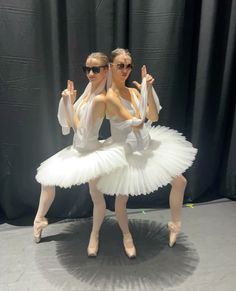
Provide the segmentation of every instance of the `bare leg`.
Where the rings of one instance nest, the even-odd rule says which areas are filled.
[[[119,225],[123,234],[123,242],[126,254],[129,258],[135,258],[136,256],[136,251],[131,234],[129,229],[128,222],[128,218],[126,209],[126,205],[129,197],[126,195],[118,195],[116,196],[115,205],[115,211],[118,222]]]
[[[171,247],[175,244],[177,237],[178,234],[180,230],[181,224],[181,214],[183,201],[184,193],[186,186],[187,182],[185,178],[181,175],[173,179],[171,183],[172,187],[170,194],[169,200],[171,215],[171,222],[168,223],[169,233],[170,234],[169,241],[169,246]]]
[[[47,186],[41,185],[41,191],[39,204],[38,208],[34,221],[34,239],[36,243],[39,243],[41,239],[42,229],[46,227],[48,224],[48,222],[45,216],[47,213],[51,205],[54,200],[55,196],[55,187],[53,186]]]
[[[99,233],[101,225],[104,219],[105,212],[106,206],[104,196],[96,187],[97,181],[97,179],[90,181],[89,184],[90,193],[93,203],[93,222],[92,231],[90,237],[90,239],[87,251],[88,252],[88,256],[93,256],[94,258],[97,254],[98,250],[98,245]]]

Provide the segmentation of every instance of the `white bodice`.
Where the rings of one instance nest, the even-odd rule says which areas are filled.
[[[86,130],[88,130],[86,134],[87,134],[86,138],[84,138],[85,133],[84,129],[79,126],[77,130],[74,134],[73,143],[74,147],[78,149],[79,150],[92,150],[98,148],[100,145],[99,140],[98,142],[99,130],[100,129],[103,119],[104,118],[99,118],[95,120],[94,120],[92,125],[86,128]],[[81,120],[81,118],[87,105],[88,104],[84,103],[82,105],[77,108],[76,112],[78,116],[79,120]],[[93,102],[92,101],[90,106],[92,106]]]
[[[85,102],[76,107],[74,106],[75,110],[79,120],[79,125],[76,131],[74,131],[73,144],[74,148],[75,148],[79,151],[83,151],[92,150],[97,148],[101,146],[101,144],[98,140],[99,132],[103,119],[104,118],[98,118],[95,120],[88,120],[87,124],[84,124],[82,127],[80,121],[83,114],[86,109],[87,111],[87,106],[92,106],[93,102],[92,101],[89,105]],[[58,118],[59,122],[62,127],[62,133],[65,135],[70,133],[70,128],[67,123],[65,113],[63,101],[62,97],[59,104],[58,113]]]
[[[145,124],[143,124],[142,128],[133,128],[130,126],[125,127],[121,127],[120,124],[124,122],[119,116],[115,116],[109,117],[109,116],[106,118],[110,119],[111,132],[112,140],[115,142],[123,143],[123,142],[127,144],[129,150],[133,151],[142,150],[148,147],[150,139],[149,133],[147,129]],[[122,97],[120,97],[120,99],[124,107],[128,110],[131,115],[135,117],[135,110],[132,104],[128,101]],[[132,93],[137,106],[139,109],[139,101],[137,97],[134,93]]]

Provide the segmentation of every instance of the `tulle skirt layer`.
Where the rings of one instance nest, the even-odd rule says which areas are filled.
[[[197,151],[186,139],[182,134],[175,130],[162,126],[155,127],[150,127],[149,131],[151,138],[150,144],[147,149],[141,151],[137,151],[126,155],[127,162],[127,166],[115,170],[102,176],[98,181],[97,188],[104,193],[111,195],[117,194],[132,195],[148,194],[158,189],[158,188],[166,185],[172,181],[174,177],[178,176],[185,172],[192,164],[195,158]]]
[[[67,147],[57,153],[43,162],[37,170],[36,179],[40,184],[51,186],[59,186],[65,188],[71,187],[73,185],[78,185],[99,177],[106,174],[117,168],[126,166],[127,164],[124,149],[123,147],[115,144],[104,143],[100,142],[100,146],[89,152],[82,152],[77,150],[72,146]]]

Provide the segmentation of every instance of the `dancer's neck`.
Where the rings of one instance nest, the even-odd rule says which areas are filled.
[[[99,85],[100,87],[103,81],[101,81],[101,82],[97,84],[91,83],[91,94],[95,92],[99,87]],[[99,92],[96,93],[98,94],[104,90],[104,89],[102,86],[100,91],[99,89]]]
[[[112,82],[112,87],[111,85],[112,89],[118,90],[119,92],[123,92],[127,90],[127,88],[125,84],[125,82]]]
[[[91,89],[91,94],[96,91],[96,90],[99,86],[101,84],[93,84],[92,82]]]

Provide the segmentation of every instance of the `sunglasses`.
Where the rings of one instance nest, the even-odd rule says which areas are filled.
[[[106,65],[102,65],[104,66],[95,66],[91,67],[83,66],[82,68],[84,73],[89,74],[91,70],[94,74],[96,74],[100,73],[100,69],[102,68],[109,67]]]
[[[116,68],[119,70],[127,69],[128,70],[132,70],[133,66],[132,64],[128,64],[126,65],[123,63],[117,63],[119,64],[115,64]]]

